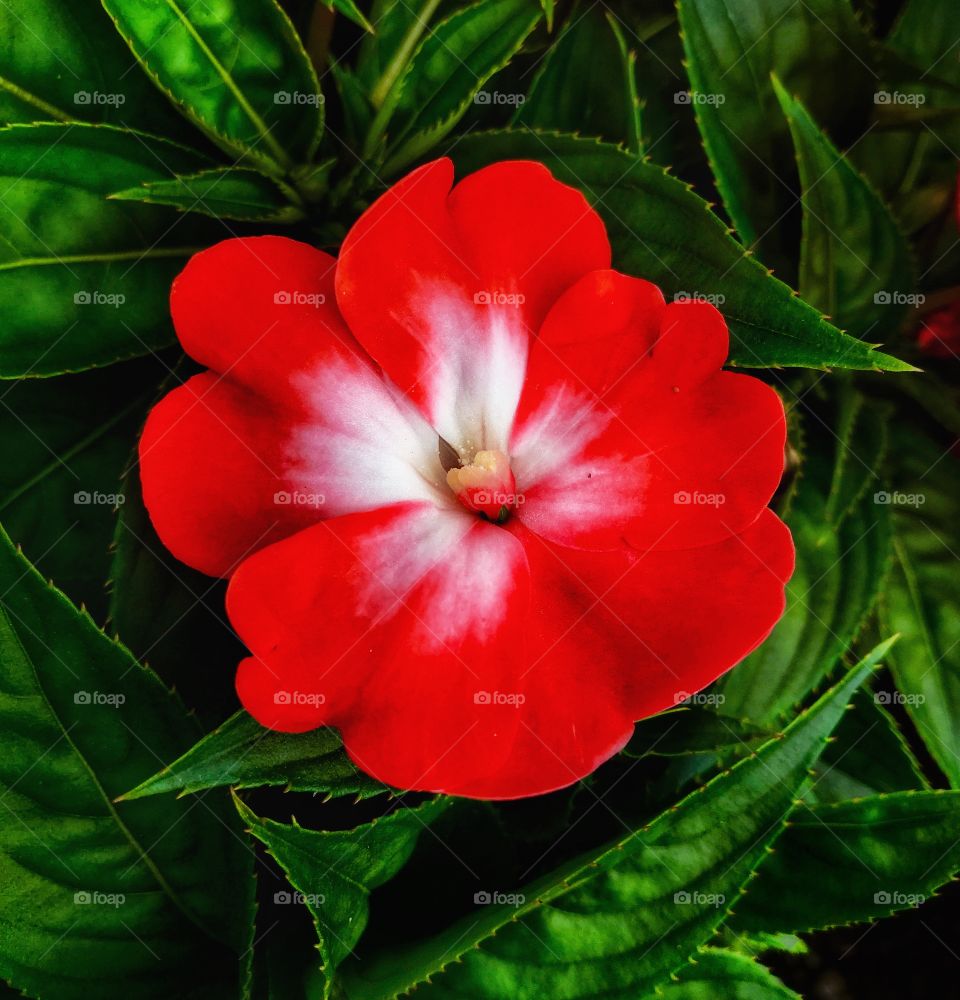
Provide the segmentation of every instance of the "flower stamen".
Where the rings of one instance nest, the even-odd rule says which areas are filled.
[[[467,509],[481,514],[495,523],[502,523],[517,505],[516,485],[508,457],[499,450],[483,450],[477,452],[469,464],[448,469],[446,473],[447,483],[458,499]]]

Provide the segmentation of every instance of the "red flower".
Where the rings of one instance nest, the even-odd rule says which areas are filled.
[[[929,313],[923,318],[917,340],[918,347],[925,353],[932,357],[947,359],[960,357],[960,299]]]
[[[171,311],[183,349],[209,369],[169,394],[150,414],[140,446],[145,501],[161,538],[180,559],[210,574],[230,576],[227,613],[252,655],[240,664],[236,686],[243,704],[264,725],[292,733],[333,724],[360,768],[394,786],[493,798],[519,797],[562,787],[589,773],[625,744],[634,720],[656,713],[711,682],[759,644],[782,614],[794,549],[787,529],[766,506],[782,473],[786,422],[778,395],[754,377],[723,371],[729,336],[719,312],[705,302],[665,303],[656,286],[612,270],[604,225],[582,196],[533,162],[506,162],[478,171],[452,188],[451,162],[442,159],[413,172],[376,201],[349,232],[338,259],[279,236],[229,240],[195,256],[173,286]]]

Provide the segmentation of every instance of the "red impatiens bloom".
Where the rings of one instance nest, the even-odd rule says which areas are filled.
[[[947,359],[960,359],[960,298],[929,313],[923,318],[917,338],[918,347],[925,353],[932,357]]]
[[[236,688],[245,707],[265,726],[291,732],[336,725],[358,767],[393,786],[506,799],[545,792],[579,780],[625,744],[635,720],[659,711],[707,685],[758,645],[782,614],[794,554],[789,531],[766,506],[783,471],[785,420],[779,396],[755,377],[722,371],[729,340],[721,314],[704,302],[667,303],[653,284],[612,271],[605,227],[583,197],[533,162],[505,162],[474,173],[452,187],[452,164],[442,159],[413,172],[375,202],[348,234],[338,259],[279,236],[229,240],[195,256],[174,284],[171,311],[183,349],[209,369],[167,395],[150,414],[140,446],[145,501],[161,539],[184,563],[229,578],[227,614],[252,654],[240,664]]]

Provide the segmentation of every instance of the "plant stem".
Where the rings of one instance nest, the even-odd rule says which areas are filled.
[[[380,109],[400,75],[404,70],[428,23],[439,5],[440,0],[426,0],[421,12],[415,19],[402,40],[393,58],[371,91],[370,100],[374,107]]]

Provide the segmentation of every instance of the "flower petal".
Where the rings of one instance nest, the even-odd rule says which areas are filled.
[[[282,406],[296,406],[299,398],[291,383],[298,373],[315,368],[330,357],[367,359],[338,312],[334,292],[335,258],[308,245],[281,236],[228,239],[194,255],[174,282],[171,293],[171,311],[177,335],[186,353],[213,371],[229,377]]]
[[[515,706],[495,703],[493,692],[510,692],[509,681],[515,676],[529,597],[528,575],[522,547],[509,533],[462,510],[451,511],[424,504],[408,504],[324,522],[246,559],[232,578],[226,601],[231,620],[254,655],[241,665],[236,685],[243,704],[263,725],[285,731],[302,731],[325,723],[340,727],[349,753],[364,770],[388,784],[410,789],[453,791],[499,766],[509,751],[517,718]]]
[[[500,771],[470,785],[465,793],[477,797],[519,797],[562,787],[587,774],[622,746],[632,733],[632,722],[671,707],[715,680],[761,643],[784,611],[784,586],[793,570],[793,543],[787,527],[768,509],[742,534],[705,548],[675,552],[626,552],[592,553],[562,548],[537,537],[516,521],[514,531],[524,544],[530,569],[533,600],[527,633],[527,667],[516,683],[527,696],[511,755]]]
[[[555,547],[513,520],[508,530],[465,515],[414,504],[324,522],[258,553],[238,569],[227,592],[229,617],[254,655],[241,665],[236,686],[244,705],[263,725],[292,732],[329,724],[340,727],[348,752],[363,770],[396,787],[488,798],[510,798],[547,792],[582,778],[629,739],[633,720],[654,713],[705,686],[756,647],[783,612],[783,585],[792,570],[793,550],[788,530],[769,510],[741,535],[709,547],[676,553],[589,553]]]
[[[335,308],[329,257],[302,244],[278,238],[227,241],[195,256],[175,284],[172,305],[178,332],[187,350],[212,369],[170,393],[151,413],[139,446],[145,502],[161,540],[183,561],[212,575],[227,575],[244,556],[321,519],[406,500],[423,499],[454,505],[439,458],[437,436],[413,405],[387,382],[347,331]]]
[[[749,526],[769,501],[782,475],[786,429],[782,402],[772,389],[751,376],[720,371],[728,350],[727,330],[719,312],[705,302],[674,303],[666,306],[650,284],[609,271],[587,276],[563,296],[549,314],[531,351],[528,380],[510,448],[524,522],[546,538],[571,546],[601,549],[627,544],[637,548],[688,548],[715,542]],[[591,353],[592,328],[587,317],[605,317]]]
[[[541,164],[509,161],[489,167],[465,178],[451,191],[453,175],[451,161],[444,159],[423,166],[392,187],[364,213],[345,238],[338,264],[336,286],[339,307],[361,343],[404,392],[408,393],[432,424],[460,453],[468,456],[480,448],[505,450],[522,385],[530,331],[535,332],[555,298],[586,271],[609,265],[610,250],[602,222],[580,193],[556,181]]]

